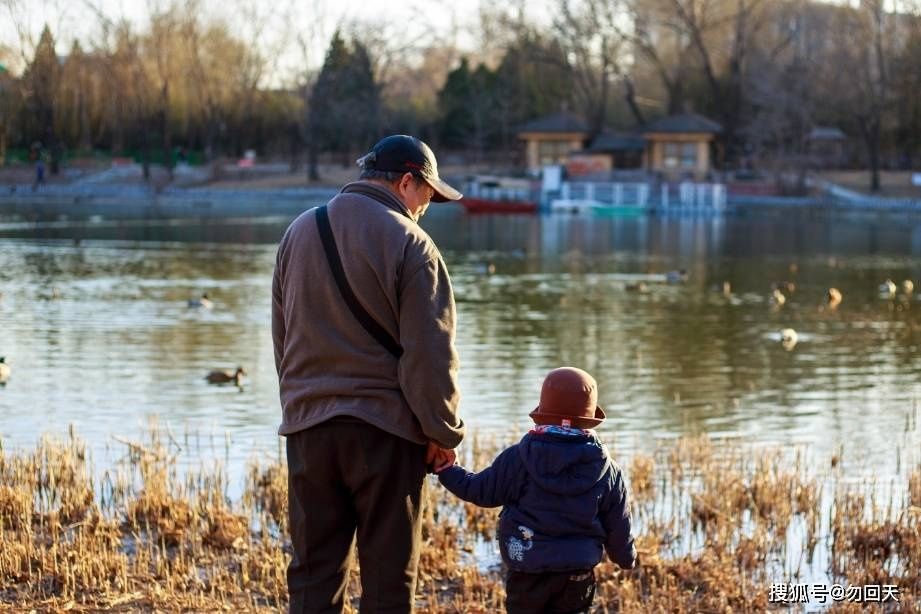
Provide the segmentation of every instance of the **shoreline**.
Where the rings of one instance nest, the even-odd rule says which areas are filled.
[[[27,185],[0,185],[0,215],[24,221],[75,220],[99,218],[117,220],[207,219],[285,216],[292,218],[312,207],[326,203],[340,190],[336,187],[260,188],[171,187],[158,191],[143,185],[91,185],[51,184],[34,191]],[[690,207],[631,209],[631,214],[666,217],[717,217],[797,210],[812,214],[921,214],[921,201],[882,199],[854,202],[828,196],[768,197],[729,195],[725,209],[720,211]],[[583,217],[611,214],[605,211],[586,214],[582,213],[539,211],[535,215],[577,215]],[[502,215],[477,213],[472,215]]]
[[[102,217],[112,219],[222,218],[227,217],[250,217],[284,215],[296,216],[306,209],[329,200],[338,190],[326,187],[252,190],[229,190],[194,188],[171,188],[156,192],[143,186],[115,186],[103,188],[94,185],[91,189],[66,186],[44,186],[34,193],[29,186],[15,186],[4,190],[0,187],[0,215],[45,219],[63,216],[78,218]]]

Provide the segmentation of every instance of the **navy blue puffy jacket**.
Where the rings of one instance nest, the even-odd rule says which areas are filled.
[[[628,498],[620,468],[610,459],[603,445],[595,436],[531,432],[500,454],[489,468],[473,475],[458,464],[443,471],[438,478],[446,488],[461,499],[483,507],[504,506],[499,518],[498,536],[502,558],[510,569],[529,573],[590,569],[600,562],[603,548],[621,568],[633,568],[636,554],[633,541]]]

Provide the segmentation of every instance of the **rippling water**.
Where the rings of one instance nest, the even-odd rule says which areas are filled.
[[[921,289],[921,221],[909,219],[866,217],[834,220],[806,214],[716,218],[533,216],[466,216],[458,207],[433,207],[422,223],[445,253],[458,302],[463,416],[474,430],[513,435],[525,429],[545,372],[563,364],[581,366],[596,376],[609,418],[600,431],[618,450],[651,449],[657,439],[702,432],[763,444],[799,443],[826,454],[843,445],[854,466],[874,472],[895,467],[897,455],[916,460],[921,435],[916,428],[921,366],[921,294],[881,298],[876,288],[884,279],[913,279]],[[137,437],[154,414],[181,439],[186,431],[219,450],[236,469],[255,453],[276,453],[279,408],[269,326],[270,288],[275,246],[288,220],[266,219],[206,223],[0,223],[0,350],[14,369],[9,383],[0,389],[0,436],[5,447],[32,445],[42,432],[63,433],[71,422],[96,451],[119,445],[112,436]],[[210,386],[202,378],[211,369],[239,366],[250,372],[244,388]],[[772,282],[790,280],[797,286],[780,309],[769,302]],[[215,302],[213,311],[190,310],[185,301],[206,291]],[[840,288],[845,299],[836,312],[822,307],[829,286]],[[800,340],[791,352],[780,346],[780,330],[796,328]],[[662,274],[683,267],[690,275],[686,284],[666,284]],[[732,285],[728,296],[721,291],[724,280]]]

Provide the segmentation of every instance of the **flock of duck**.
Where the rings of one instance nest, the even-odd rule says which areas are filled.
[[[236,370],[222,369],[211,370],[204,378],[209,384],[223,385],[232,384],[242,389],[243,379],[247,374],[246,370],[240,365]],[[194,298],[187,301],[188,309],[199,309],[210,310],[214,308],[214,304],[206,292],[198,298]],[[5,386],[11,377],[12,369],[5,356],[0,356],[0,387]],[[63,296],[57,287],[52,287],[50,294],[41,296],[47,300],[58,300]]]
[[[787,296],[795,292],[795,284],[788,281],[773,283],[769,301],[776,308],[783,306],[787,300]],[[843,301],[843,294],[838,288],[830,287],[825,293],[823,309],[836,310]],[[780,341],[785,350],[790,351],[798,344],[799,336],[794,328],[785,328],[780,331]],[[877,287],[881,299],[895,299],[898,294],[899,286],[889,278]],[[910,296],[914,290],[913,280],[905,279],[900,286],[904,297]],[[729,281],[724,281],[722,288],[723,293],[728,297],[731,292],[731,287]]]
[[[909,279],[902,281],[901,285],[897,285],[892,279],[888,278],[878,286],[879,298],[892,300],[899,296],[900,289],[903,297],[910,297],[914,290],[914,282]],[[772,284],[768,302],[776,309],[782,307],[787,301],[788,297],[794,293],[796,289],[795,283],[791,281],[781,281]],[[843,294],[838,288],[830,287],[826,291],[821,309],[836,310],[843,301]],[[782,346],[789,351],[795,347],[800,339],[796,330],[792,328],[785,328],[780,331],[779,336],[775,334],[772,338],[779,339]],[[654,276],[654,281],[676,284],[687,282],[689,276],[686,270],[682,269]],[[650,287],[646,280],[624,284],[624,289],[631,292],[645,293],[650,291]],[[724,281],[716,290],[728,298],[732,296],[732,287],[730,281]],[[796,273],[796,266],[791,264],[791,272]]]

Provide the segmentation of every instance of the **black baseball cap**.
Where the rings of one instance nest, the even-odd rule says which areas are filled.
[[[462,198],[462,194],[439,177],[434,153],[425,143],[418,138],[406,135],[391,135],[381,140],[373,146],[370,152],[357,161],[361,169],[403,173],[409,172],[427,182],[435,191],[431,201],[438,202],[456,201]]]

